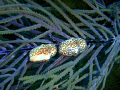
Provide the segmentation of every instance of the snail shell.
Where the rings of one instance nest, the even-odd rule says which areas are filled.
[[[87,44],[85,40],[81,38],[77,38],[76,41],[79,48],[79,53],[83,52],[83,50],[84,52],[87,47]]]
[[[55,56],[55,55],[57,51],[57,49],[55,45],[51,44],[46,44],[48,45],[43,44],[37,47],[32,49],[29,54],[30,60],[30,61],[35,62],[45,62],[49,61],[50,58],[54,56]]]
[[[59,53],[67,56],[76,56],[78,54],[79,50],[78,46],[76,42],[76,39],[75,38],[71,38],[71,39],[66,40],[60,43],[59,48]]]
[[[81,38],[71,38],[69,39],[64,41],[60,43],[59,48],[59,53],[63,55],[70,56],[75,56],[82,52],[87,48],[87,44],[85,40]]]

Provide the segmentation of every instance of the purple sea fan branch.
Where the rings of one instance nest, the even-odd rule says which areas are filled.
[[[52,40],[58,42],[54,45],[59,45],[60,42],[64,41],[64,40],[53,36],[50,32],[49,35]]]
[[[55,65],[63,59],[64,55],[62,55],[49,66],[40,74],[42,74],[54,67]]]
[[[41,24],[36,24],[28,27],[24,27],[20,29],[12,30],[9,29],[5,31],[0,31],[0,34],[11,34],[20,32],[33,30],[34,29],[41,27]]]
[[[47,43],[53,43],[51,41],[44,39],[26,39],[22,40],[17,40],[5,41],[1,41],[0,44],[11,43],[29,43],[34,42]]]
[[[58,1],[59,3],[72,14],[76,17],[81,21],[93,31],[101,40],[102,38],[102,37],[95,28],[84,19],[82,17],[72,10],[59,0]],[[79,31],[81,31],[80,29]],[[84,35],[84,34],[83,33],[83,35]]]
[[[6,27],[11,25],[12,24],[18,27],[23,27],[24,25],[23,24],[19,24],[15,19],[14,21],[12,21],[4,25],[5,27],[6,25]]]
[[[27,17],[25,18],[28,18],[37,23],[39,23],[46,28],[51,30],[51,31],[56,33],[64,37],[69,39],[70,37],[70,36],[61,31],[56,28],[58,27],[53,27],[46,23],[41,20],[38,19],[32,16],[28,15],[23,15]]]
[[[43,62],[38,69],[35,74],[36,75],[38,75],[42,69],[46,62]],[[26,90],[35,82],[30,83],[28,86],[26,86],[25,90]]]
[[[71,56],[67,56],[65,57],[57,63],[53,66],[55,67],[61,64],[65,61],[69,59]]]
[[[0,63],[3,61],[8,54],[9,53],[3,52],[6,51],[6,48],[2,46],[0,46],[0,49],[2,49],[2,51],[0,51],[0,55],[6,54],[4,56],[0,58]]]
[[[27,44],[25,43],[24,43],[21,45],[8,55],[3,61],[0,65],[0,67],[2,67],[6,64],[12,59],[9,58],[13,58],[15,53],[21,48],[25,45]]]
[[[8,78],[4,80],[4,81],[0,83],[0,87],[3,89],[6,83],[8,83],[10,80],[10,82],[7,87],[8,90],[13,83],[15,75],[16,76],[20,73],[21,69],[25,66],[28,60],[28,57],[26,57],[19,67],[16,69],[14,73],[9,76],[8,77]],[[26,69],[21,72],[22,74],[21,75],[23,76],[26,70]]]
[[[20,78],[23,77],[26,72],[27,68],[27,67],[26,63],[23,68],[24,69],[20,71],[22,71],[20,75]],[[21,85],[20,81],[18,81],[18,83],[16,87],[16,89]],[[27,58],[28,60],[28,57]]]
[[[64,17],[75,29],[79,34],[80,35],[84,38],[86,38],[84,34],[81,32],[79,31],[81,31],[75,24],[63,11],[56,5],[50,0],[46,0],[48,3],[52,5],[55,9],[59,11],[62,16],[64,16]]]
[[[95,10],[96,10],[97,13],[104,17],[105,17],[106,20],[110,22],[111,21],[113,21],[104,14],[97,8],[93,5],[87,0],[82,0],[89,5],[89,6]]]
[[[62,22],[61,20],[57,19],[57,21],[62,27],[64,29],[69,33],[75,37],[78,38],[79,36],[73,31]]]
[[[11,13],[20,13],[21,15],[21,13],[33,15],[33,16],[37,17],[37,18],[42,20],[48,23],[52,26],[54,26],[54,25],[49,19],[44,16],[33,11],[21,10],[6,10],[1,12],[0,13],[1,14],[5,13],[3,14]]]
[[[22,18],[23,15],[19,15],[17,16],[12,16],[7,18],[3,18],[5,19],[0,20],[0,24],[10,22],[17,19]]]
[[[3,58],[0,63],[0,69],[2,67],[12,59],[14,58],[16,54],[15,53],[12,55],[10,55],[10,52],[8,56],[7,54],[5,58]],[[9,58],[6,59],[6,57],[7,57],[9,56]]]
[[[15,61],[8,66],[10,69],[10,67],[14,67],[20,60],[21,62],[22,57],[23,59],[24,57],[27,53],[26,50],[24,53],[15,60],[13,60]]]
[[[17,88],[23,89],[25,83],[17,80],[25,75],[43,74],[42,80],[35,76],[30,83],[32,83],[27,87],[25,89],[29,88],[30,85],[33,84],[35,78],[41,82],[35,82],[41,84],[39,89],[55,89],[55,85],[60,85],[57,89],[61,88],[65,89],[68,88],[73,89],[81,87],[80,82],[84,85],[84,81],[88,83],[88,88],[85,84],[82,89],[87,87],[89,90],[95,83],[96,90],[101,82],[103,77],[106,82],[107,75],[110,65],[113,59],[119,52],[115,47],[120,48],[118,39],[115,39],[117,34],[119,37],[119,33],[116,28],[117,28],[119,17],[115,20],[114,17],[111,10],[101,6],[94,0],[82,0],[85,2],[90,2],[89,7],[93,7],[88,10],[77,10],[83,13],[78,13],[77,11],[70,8],[65,4],[61,2],[63,0],[58,0],[62,6],[56,5],[56,1],[50,0],[46,0],[45,7],[39,5],[30,0],[23,1],[27,4],[22,4],[15,0],[9,1],[5,0],[5,5],[0,6],[1,10],[0,15],[2,15],[1,23],[2,28],[0,32],[2,37],[0,37],[2,41],[0,42],[2,47],[0,52],[2,59],[0,62],[0,75],[1,73],[0,79],[0,83],[1,89],[19,89]],[[46,63],[45,62],[40,64],[38,63],[27,62],[29,58],[29,54],[28,51],[40,44],[45,43],[51,43],[59,47],[60,41],[61,43],[64,39],[68,39],[72,37],[79,38],[85,38],[87,42],[91,41],[89,44],[87,49],[83,52],[76,56],[72,56],[75,58],[71,58],[68,56],[63,56],[58,57],[58,52],[55,57],[51,57],[50,61],[51,60],[56,60],[51,64],[50,62]],[[62,18],[57,15],[54,16],[55,13],[51,14],[52,10],[55,10],[55,12],[60,12]],[[101,56],[101,52],[105,56],[103,60],[98,59],[100,54]],[[108,45],[111,38],[115,38],[112,40],[114,42],[112,46]],[[115,26],[111,25],[111,18],[116,21]],[[33,73],[28,73],[27,69],[31,71],[38,70]],[[107,54],[104,54],[105,50],[107,50]],[[89,81],[82,80],[84,79],[89,79]],[[94,64],[93,60],[97,60]],[[29,78],[28,84],[30,80],[29,76],[26,77]],[[99,66],[99,63],[104,66]],[[76,85],[71,83],[76,82]],[[99,42],[103,40],[105,42]],[[90,65],[90,71],[88,69]],[[44,74],[47,76],[44,78]],[[50,4],[49,7],[46,5]],[[7,34],[3,36],[2,34]],[[104,40],[104,38],[107,39],[108,40]],[[92,41],[97,41],[93,43]],[[105,82],[102,83],[105,85]],[[107,17],[111,15],[111,17]],[[114,35],[115,31],[116,35]],[[12,84],[14,85],[12,88]],[[76,80],[79,79],[79,81]]]

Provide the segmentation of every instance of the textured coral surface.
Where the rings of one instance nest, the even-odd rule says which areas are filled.
[[[7,0],[0,0],[0,90],[97,90],[101,90],[106,89],[105,86],[107,87],[111,84],[106,85],[106,79],[108,83],[109,81],[107,79],[115,63],[119,62],[120,56],[119,57],[120,45],[120,34],[119,36],[120,30],[120,1],[116,0],[116,2],[110,2],[111,0],[94,0],[71,0],[71,2],[68,0]],[[117,90],[117,83],[112,87]],[[114,76],[119,77],[115,73]],[[37,61],[31,61],[33,60],[39,60]],[[70,38],[74,38],[73,40]]]

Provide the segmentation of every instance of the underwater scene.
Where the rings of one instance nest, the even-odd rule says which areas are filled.
[[[120,90],[120,35],[119,37],[120,29],[120,0],[0,0],[0,90]]]

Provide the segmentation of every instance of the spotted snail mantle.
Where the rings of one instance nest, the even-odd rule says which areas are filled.
[[[60,43],[59,47],[59,51],[58,52],[63,55],[68,56],[75,56],[82,52],[87,48],[87,44],[85,40],[80,38],[71,38],[69,39],[64,41]],[[47,45],[43,44],[35,48],[30,51],[30,56],[29,54],[30,58],[30,61],[35,62],[45,62],[49,61],[50,58],[56,55],[57,51],[57,49],[55,45],[53,44],[45,44]]]
[[[30,57],[30,61],[35,62],[45,62],[49,61],[50,58],[54,56],[55,56],[55,55],[57,51],[56,46],[53,44],[46,44],[48,45],[43,44],[31,50],[29,55]]]

